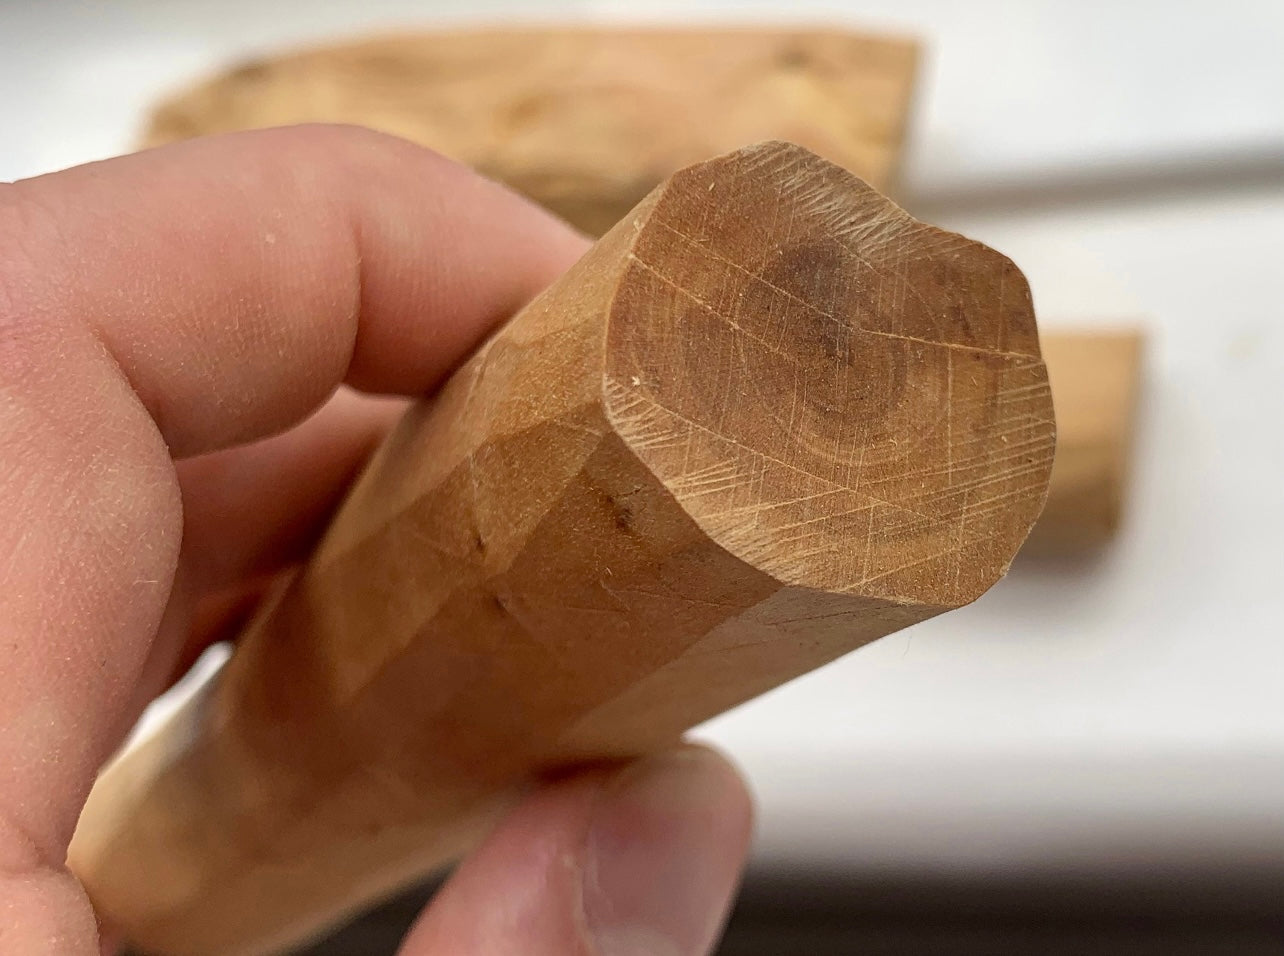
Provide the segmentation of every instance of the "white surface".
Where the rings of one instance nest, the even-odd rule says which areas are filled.
[[[1146,318],[1154,333],[1131,515],[1119,545],[1094,564],[1019,563],[1010,578],[973,607],[887,639],[714,722],[706,730],[746,765],[762,798],[762,851],[769,857],[913,868],[1065,867],[1157,858],[1284,862],[1284,497],[1283,342],[1279,294],[1284,217],[1284,7],[1274,2],[902,2],[796,3],[787,12],[801,19],[861,19],[909,29],[932,43],[905,197],[911,209],[997,246],[1026,268],[1042,315],[1073,321]],[[381,24],[516,13],[525,20],[583,11],[608,16],[710,20],[738,10],[753,20],[780,16],[782,5],[598,0],[579,3],[253,3],[242,0],[109,3],[9,2],[0,16],[0,179],[34,174],[126,148],[145,105],[165,89],[217,64],[288,42]],[[1056,185],[1052,200],[1022,201],[1012,186]]]

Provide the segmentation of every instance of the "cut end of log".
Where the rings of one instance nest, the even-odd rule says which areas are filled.
[[[1002,576],[1042,508],[1055,442],[1052,408],[1027,282],[1011,260],[980,244],[919,222],[846,171],[792,144],[765,142],[683,170],[617,229],[635,233],[613,302],[608,331],[605,402],[616,431],[710,537],[726,550],[788,585],[944,608],[971,602]]]

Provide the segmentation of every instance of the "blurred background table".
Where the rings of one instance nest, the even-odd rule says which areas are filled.
[[[684,23],[832,22],[918,35],[928,45],[900,200],[914,214],[981,239],[1012,256],[1029,275],[1040,313],[1049,324],[1145,321],[1152,334],[1129,513],[1119,541],[1105,553],[1081,559],[1020,559],[1009,578],[973,607],[884,640],[707,725],[699,735],[723,746],[745,766],[761,801],[761,824],[753,877],[727,952],[1080,952],[1091,937],[1095,952],[1277,952],[1284,880],[1284,442],[1284,334],[1279,291],[1284,218],[1284,6],[1270,0],[1096,3],[1049,0],[862,0],[784,4],[645,0],[402,2],[199,0],[8,0],[0,11],[0,181],[28,176],[128,150],[151,103],[170,90],[233,61],[303,43],[399,27],[582,19]],[[823,935],[772,937],[774,913]]]

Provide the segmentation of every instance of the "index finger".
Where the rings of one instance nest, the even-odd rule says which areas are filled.
[[[18,183],[0,194],[0,287],[23,323],[58,327],[62,339],[82,329],[101,339],[157,422],[173,454],[185,456],[261,437],[303,418],[343,379],[365,390],[411,394],[428,391],[488,329],[548,283],[583,251],[586,240],[539,208],[447,159],[402,140],[358,128],[313,126],[237,134],[181,144]]]

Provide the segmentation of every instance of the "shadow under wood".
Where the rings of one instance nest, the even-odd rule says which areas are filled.
[[[1284,877],[1284,866],[1256,866],[1237,873],[1166,870],[1111,878],[1098,873],[1039,875],[1021,873],[946,875],[824,873],[751,869],[718,956],[878,956],[894,954],[1019,956],[1093,953],[1097,956],[1195,956],[1284,954],[1284,913],[1277,892]],[[331,938],[299,952],[295,956],[371,956],[390,954],[437,887],[432,884],[416,889],[368,913]]]

